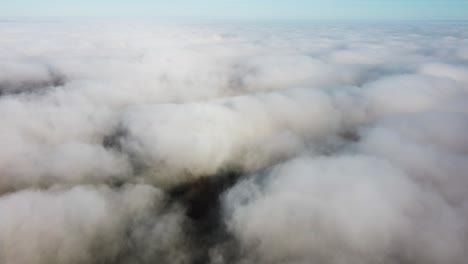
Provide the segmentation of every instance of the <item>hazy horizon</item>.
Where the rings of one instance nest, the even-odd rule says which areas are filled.
[[[0,3],[0,18],[49,18],[66,17],[83,18],[87,17],[96,18],[145,18],[168,19],[236,19],[240,20],[271,19],[295,19],[318,20],[323,19],[367,20],[468,20],[468,1],[462,0],[376,0],[334,0],[330,1],[304,0],[281,1],[253,0],[249,1],[217,0],[193,1],[189,0],[159,1],[139,0],[135,1],[125,0],[112,1],[106,0],[95,1],[89,0],[78,1],[67,0],[63,1],[47,0],[42,1],[30,0],[17,0]]]

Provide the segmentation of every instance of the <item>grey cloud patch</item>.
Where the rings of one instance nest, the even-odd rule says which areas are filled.
[[[468,166],[468,104],[467,23],[323,23],[279,25],[159,25],[153,22],[93,22],[83,23],[65,22],[35,25],[28,23],[0,23],[0,262],[5,264],[40,263],[181,263],[243,264],[256,263],[321,263],[462,264],[466,262],[468,243]]]
[[[65,85],[66,81],[66,77],[61,73],[52,67],[50,66],[38,64],[36,65],[25,62],[14,64],[7,63],[1,65],[0,72],[0,95],[9,95],[35,93],[43,93],[46,89]]]

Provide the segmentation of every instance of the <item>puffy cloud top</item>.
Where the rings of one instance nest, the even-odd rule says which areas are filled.
[[[151,22],[7,23],[0,23],[0,261],[7,264],[40,263],[347,263],[464,263],[468,257],[468,136],[468,25],[464,23],[328,23],[280,25],[224,24],[202,25],[164,25]],[[212,206],[205,218],[192,217],[189,211]],[[229,175],[239,175],[238,181],[231,187],[225,182]],[[180,195],[187,184],[193,188]]]

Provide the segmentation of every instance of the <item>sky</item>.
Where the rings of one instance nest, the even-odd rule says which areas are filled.
[[[179,18],[249,19],[370,19],[393,20],[468,20],[468,0],[328,0],[324,1],[314,0],[205,0],[198,1],[190,0],[58,0],[0,0],[0,18],[4,19],[17,18],[58,18],[101,17],[105,18],[122,17]]]

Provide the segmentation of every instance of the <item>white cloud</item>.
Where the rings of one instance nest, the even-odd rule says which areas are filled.
[[[163,263],[191,263],[195,261],[219,263],[377,263],[464,263],[467,245],[465,235],[468,231],[467,158],[468,103],[465,24],[405,24],[327,23],[284,25],[165,25],[152,22],[95,22],[80,23],[0,23],[0,263],[100,263],[104,261],[151,263],[157,260]],[[225,215],[216,215],[216,221],[227,221],[226,237],[197,229],[200,223],[187,216],[185,202],[172,196],[170,189],[196,180],[222,178],[226,171],[240,171],[242,180],[228,191],[222,205]],[[199,192],[211,192],[200,187]]]

